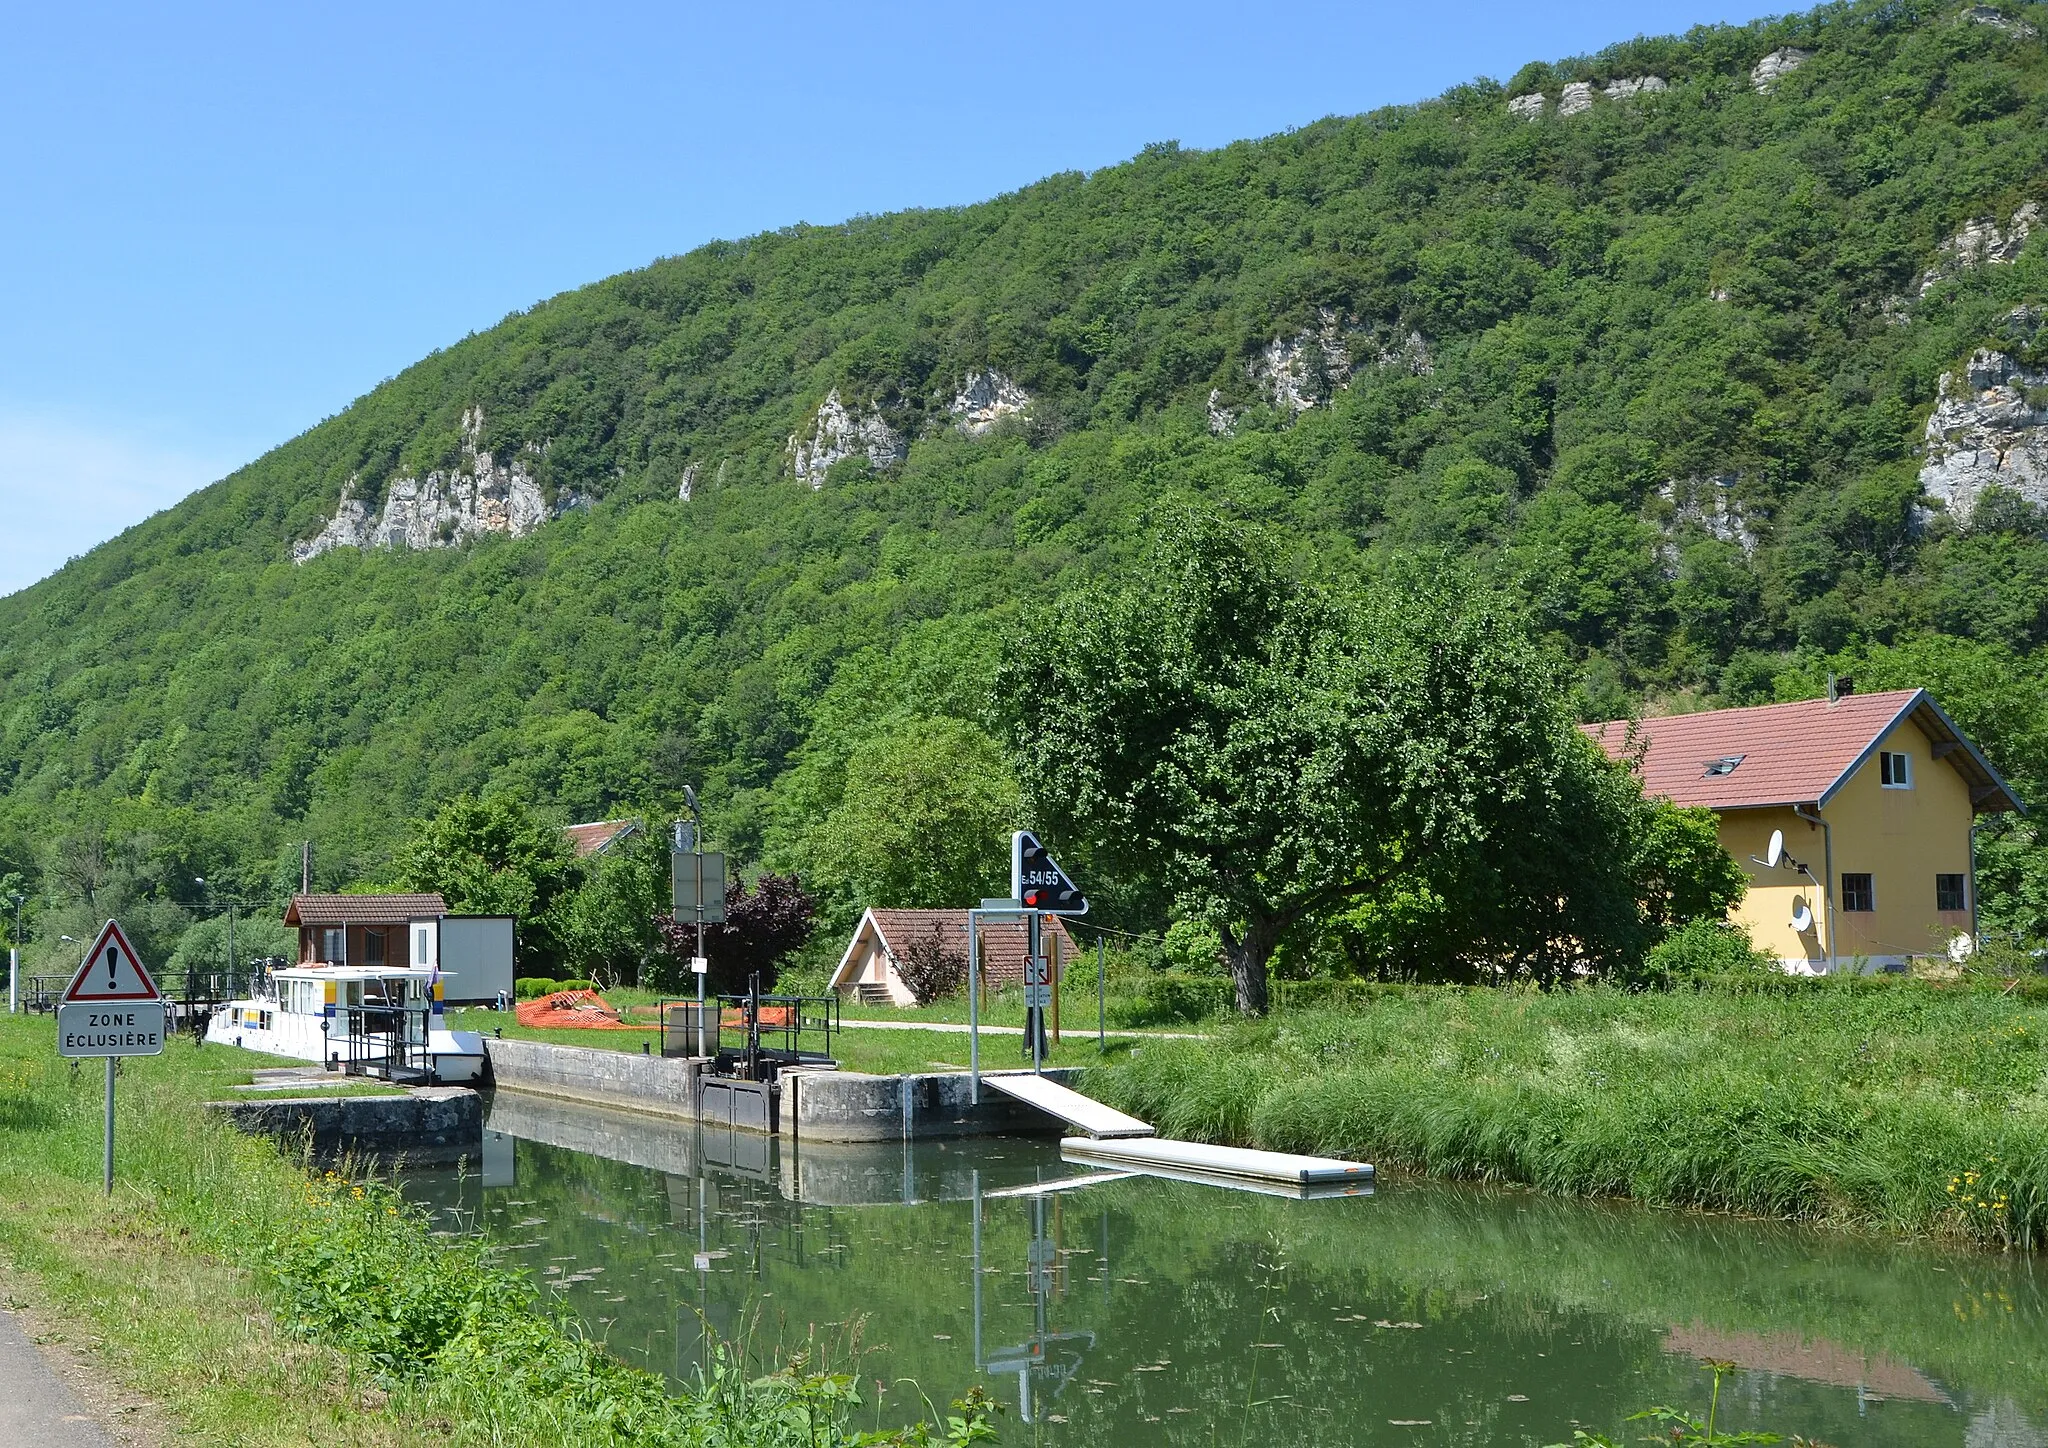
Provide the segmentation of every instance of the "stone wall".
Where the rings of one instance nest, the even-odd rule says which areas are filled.
[[[449,1162],[465,1156],[473,1161],[480,1156],[483,1119],[482,1099],[477,1091],[456,1087],[415,1088],[397,1096],[315,1096],[239,1099],[206,1103],[206,1109],[224,1116],[243,1131],[277,1137],[291,1147],[309,1140],[315,1156],[330,1157],[347,1151],[376,1156],[401,1156],[412,1162]]]

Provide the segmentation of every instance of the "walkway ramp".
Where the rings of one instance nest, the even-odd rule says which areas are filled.
[[[1081,1137],[1062,1140],[1062,1154],[1065,1159],[1098,1166],[1217,1181],[1274,1184],[1293,1193],[1370,1191],[1375,1178],[1372,1164],[1165,1139],[1105,1143]]]
[[[1098,1139],[1148,1137],[1155,1133],[1152,1126],[1040,1075],[1020,1072],[982,1075],[982,1084],[1047,1112]]]

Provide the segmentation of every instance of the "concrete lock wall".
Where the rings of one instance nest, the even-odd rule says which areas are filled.
[[[274,1136],[290,1144],[308,1140],[316,1156],[331,1156],[348,1150],[376,1156],[400,1156],[417,1163],[445,1162],[464,1157],[479,1159],[483,1126],[483,1104],[480,1094],[465,1087],[414,1088],[402,1096],[350,1097],[321,1096],[241,1099],[206,1103],[206,1109],[224,1116],[243,1131]]]
[[[544,1095],[696,1119],[698,1063],[687,1059],[639,1055],[622,1051],[488,1037],[484,1042],[497,1086]]]
[[[1063,1128],[1054,1118],[984,1087],[979,1105],[972,1104],[970,1078],[964,1073],[879,1076],[801,1068],[784,1072],[772,1116],[760,1088],[746,1085],[713,1089],[702,1104],[719,1126],[818,1141],[860,1142],[998,1134],[1056,1133]],[[700,1110],[698,1063],[685,1059],[517,1040],[486,1039],[494,1080],[500,1088],[696,1120]],[[1071,1067],[1045,1071],[1044,1075],[1063,1084],[1074,1085],[1082,1073]]]
[[[793,1071],[783,1075],[782,1134],[806,1140],[856,1142],[1004,1134],[1057,1133],[1063,1124],[1045,1113],[997,1093],[984,1083],[979,1104],[971,1102],[971,1078],[963,1072],[881,1077],[832,1071]],[[1045,1070],[1044,1076],[1066,1085],[1075,1085],[1081,1073],[1072,1067]]]

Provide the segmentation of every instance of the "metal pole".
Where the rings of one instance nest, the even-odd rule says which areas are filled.
[[[1033,1074],[1042,1074],[1044,1024],[1043,1007],[1027,1007],[1026,1029],[1029,1034]],[[1029,970],[1033,970],[1042,950],[1041,915],[1034,909],[1027,918],[1027,958]]]
[[[115,1084],[115,1058],[109,1055],[105,1060],[105,1100],[104,1133],[103,1186],[106,1195],[111,1196],[114,1176]]]
[[[979,952],[978,930],[980,911],[968,910],[969,951],[968,980],[970,1011],[970,1071],[971,1081],[970,1096],[971,1104],[979,1106],[978,1003]]]

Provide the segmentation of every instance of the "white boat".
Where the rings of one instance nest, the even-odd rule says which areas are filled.
[[[453,1085],[483,1078],[488,1062],[480,1033],[445,1029],[439,972],[431,967],[397,967],[309,964],[274,970],[257,994],[218,1006],[207,1024],[206,1041],[325,1064],[332,1068],[407,1080],[422,1078]]]

